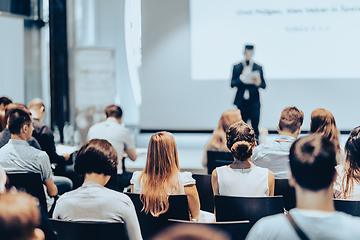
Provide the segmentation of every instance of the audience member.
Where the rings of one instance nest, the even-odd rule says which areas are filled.
[[[119,189],[123,190],[122,189],[130,184],[131,175],[123,173],[122,159],[125,153],[127,154],[128,158],[134,161],[137,159],[137,155],[135,151],[135,147],[132,142],[129,131],[121,125],[123,113],[122,109],[118,106],[114,105],[110,105],[105,108],[106,121],[99,123],[92,126],[89,130],[87,137],[88,140],[96,138],[99,139],[104,139],[110,142],[114,147],[117,152],[119,160],[119,163],[117,172],[118,176],[117,177],[118,181]]]
[[[217,129],[214,130],[212,134],[205,147],[203,157],[202,164],[204,168],[207,168],[207,151],[215,151],[228,152],[228,150],[226,144],[226,132],[230,125],[234,123],[239,122],[241,119],[240,111],[237,109],[235,110],[228,110],[223,112],[219,121]]]
[[[54,210],[53,218],[58,219],[62,219],[68,221],[84,221],[107,222],[124,222],[130,240],[142,239],[138,221],[134,206],[130,198],[124,194],[104,187],[112,175],[116,173],[118,164],[118,158],[116,150],[107,140],[99,139],[92,139],[84,144],[78,152],[75,163],[75,170],[78,174],[85,175],[85,179],[83,185],[77,189],[64,194],[59,198]]]
[[[152,240],[230,240],[230,236],[226,233],[218,229],[209,227],[205,225],[193,224],[177,224],[177,225],[170,227],[159,233],[159,234],[152,238]]]
[[[6,128],[5,117],[5,110],[0,110],[0,133]]]
[[[254,129],[242,121],[239,122],[231,125],[226,133],[227,146],[234,158],[234,162],[229,165],[216,168],[212,174],[212,184],[214,195],[241,196],[274,196],[274,174],[268,169],[259,167],[251,162],[251,156],[256,143]],[[240,185],[236,183],[241,183]]]
[[[0,164],[7,173],[26,173],[30,172],[35,173],[40,173],[42,179],[46,187],[48,195],[52,197],[57,195],[58,190],[52,179],[52,173],[49,159],[46,153],[30,146],[26,141],[32,136],[33,124],[31,117],[31,113],[27,110],[19,109],[15,109],[10,112],[8,120],[8,127],[11,134],[11,138],[7,144],[0,149]]]
[[[279,134],[270,145],[261,144],[255,147],[252,157],[252,162],[258,166],[261,167],[267,168],[273,172],[276,179],[280,179],[289,178],[289,161],[288,156],[291,145],[298,137],[301,131],[301,127],[304,119],[304,113],[296,107],[287,107],[282,110],[279,122],[277,128]]]
[[[340,132],[337,128],[334,116],[328,110],[321,108],[317,109],[315,109],[311,114],[310,133],[318,133],[322,135],[330,140],[334,142],[336,148],[337,156],[337,161],[338,165],[343,165],[345,157],[342,150],[340,146],[339,137]]]
[[[38,201],[33,197],[25,193],[18,192],[16,193],[8,192],[10,193],[5,193],[0,196],[0,238],[8,240],[36,240],[45,239],[45,235],[41,229],[37,228],[40,223],[41,215],[38,206]]]
[[[53,172],[57,175],[64,175],[65,171],[65,164],[71,164],[70,158],[70,154],[63,155],[61,156],[56,153],[54,138],[53,134],[50,128],[43,123],[42,122],[45,115],[45,105],[41,99],[33,99],[29,104],[28,108],[32,115],[34,123],[34,130],[32,136],[37,140],[41,147],[41,149],[47,153],[50,159],[50,162],[56,164],[56,167]]]
[[[9,143],[8,142],[11,138],[11,134],[8,128],[8,119],[10,114],[13,110],[18,109],[27,110],[26,106],[23,104],[16,103],[12,103],[8,105],[7,105],[5,109],[5,116],[4,120],[6,123],[6,127],[0,134],[0,148],[2,148],[5,144]],[[31,146],[40,150],[41,150],[41,148],[39,144],[35,138],[31,136],[32,137],[28,140],[27,141],[29,144]]]
[[[198,220],[200,209],[200,203],[198,193],[195,185],[195,181],[190,172],[180,172],[178,155],[175,141],[171,133],[165,132],[159,132],[152,136],[149,142],[145,168],[141,173],[140,171],[134,172],[131,182],[131,191],[135,193],[141,193],[140,197],[144,205],[144,209],[145,213],[150,213],[154,216],[158,216],[161,214],[166,212],[169,208],[168,195],[175,194],[186,194],[190,209],[191,219]]]
[[[338,177],[336,183],[334,184],[335,196],[337,198],[347,199],[354,200],[360,200],[360,125],[352,130],[348,139],[345,145],[345,164],[337,166]]]
[[[0,111],[4,111],[6,106],[10,104],[11,102],[12,104],[12,100],[6,97],[0,97]]]
[[[302,239],[358,239],[360,235],[360,230],[358,227],[360,223],[360,219],[341,212],[336,212],[334,206],[333,199],[333,184],[336,178],[336,155],[337,149],[335,144],[327,138],[318,134],[313,134],[299,139],[292,144],[289,155],[291,172],[289,184],[295,188],[296,192],[296,204],[297,208],[293,209],[286,215],[280,214],[263,218],[256,223],[247,236],[247,240],[256,239],[298,239],[300,230],[306,237],[300,237]]]

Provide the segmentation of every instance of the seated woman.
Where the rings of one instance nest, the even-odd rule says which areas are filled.
[[[214,195],[241,196],[274,196],[274,186],[275,182],[274,175],[271,171],[265,168],[258,167],[251,162],[251,155],[256,144],[255,133],[252,127],[241,121],[230,126],[230,127],[226,133],[227,146],[234,158],[234,162],[229,165],[216,168],[212,174],[212,184]]]
[[[315,109],[311,114],[310,133],[318,133],[322,135],[332,141],[333,141],[336,147],[337,151],[337,161],[338,165],[340,165],[344,164],[344,161],[345,157],[343,152],[340,146],[339,137],[340,132],[337,128],[334,116],[328,110],[321,108],[317,109]]]
[[[200,208],[200,203],[198,193],[195,185],[195,181],[190,172],[180,172],[179,167],[179,163],[176,144],[172,134],[165,132],[159,132],[152,136],[149,143],[146,163],[145,168],[142,172],[138,171],[134,173],[130,183],[132,184],[131,188],[131,192],[135,193],[139,193],[144,206],[145,213],[150,213],[155,217],[167,211],[169,207],[168,195],[177,194],[186,194],[190,209],[191,219],[198,219]]]
[[[53,219],[60,219],[70,221],[85,221],[108,222],[124,222],[130,240],[142,239],[139,224],[133,203],[129,197],[122,193],[114,191],[104,187],[109,180],[112,174],[116,174],[117,170],[118,160],[117,153],[113,146],[106,140],[96,139],[92,139],[84,144],[78,152],[76,157],[75,166],[75,170],[77,174],[85,175],[85,179],[83,185],[77,189],[63,194],[58,200],[55,207],[53,215]]]
[[[230,125],[237,122],[241,121],[241,117],[240,112],[237,108],[236,110],[228,110],[223,112],[219,121],[218,126],[213,132],[205,147],[203,157],[202,164],[204,168],[207,168],[207,151],[215,151],[228,152],[228,150],[226,144],[226,132]]]
[[[360,126],[353,129],[345,145],[345,152],[346,156],[344,165],[338,165],[337,168],[338,176],[336,181],[334,185],[334,189],[335,197],[341,199],[360,200]]]

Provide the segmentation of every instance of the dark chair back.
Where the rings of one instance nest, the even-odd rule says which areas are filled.
[[[250,229],[250,223],[248,220],[242,221],[235,221],[221,222],[207,223],[203,223],[188,221],[169,219],[169,224],[170,226],[178,224],[191,224],[196,226],[197,225],[202,225],[206,226],[226,232],[230,236],[232,240],[244,240],[246,237]]]
[[[9,185],[14,187],[19,190],[23,190],[35,197],[38,198],[40,205],[44,211],[44,212],[48,212],[47,209],[46,197],[45,196],[43,185],[40,173],[9,173],[7,174],[9,181]]]
[[[284,202],[284,208],[288,211],[291,209],[296,207],[296,198],[295,189],[289,185],[288,180],[289,179],[275,179],[275,186],[274,195],[277,196],[283,196]]]
[[[267,216],[285,212],[284,211],[283,208],[284,207],[283,198],[282,196],[264,197],[239,197],[227,196],[215,195],[215,211],[216,221],[236,221],[249,220],[251,227],[257,221],[261,218]]]
[[[234,159],[230,152],[209,151],[208,151],[207,152],[207,160],[208,174],[212,174],[213,170],[217,167],[218,167],[231,164],[232,162],[233,164]]]
[[[143,205],[140,199],[140,194],[130,193],[126,193],[131,199],[134,205],[137,215],[139,222],[140,228],[144,239],[149,239],[163,229],[167,227],[168,223],[168,219],[190,220],[188,203],[186,195],[173,195],[169,196],[169,209],[166,213],[162,214],[158,217],[153,217],[150,213],[146,214],[143,210],[142,212]]]
[[[128,239],[126,232],[124,223],[118,222],[114,223],[94,222],[85,222],[65,221],[61,220],[49,219],[56,233],[59,240],[111,240],[116,239],[123,240]]]
[[[360,217],[360,201],[351,200],[335,199],[334,200],[334,205],[336,210],[339,211],[344,212],[351,215],[358,217]]]
[[[196,181],[196,187],[199,195],[200,201],[201,210],[206,211],[213,213],[214,211],[214,198],[212,186],[211,181],[211,175],[205,175],[193,174],[192,176]]]

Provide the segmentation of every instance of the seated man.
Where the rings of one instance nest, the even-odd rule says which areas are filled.
[[[45,235],[41,229],[37,228],[40,222],[41,217],[39,208],[36,204],[36,199],[30,195],[22,192],[14,193],[9,193],[1,194],[0,201],[0,233],[1,239],[12,240],[41,240],[45,239]]]
[[[12,100],[8,98],[3,96],[4,97],[0,97],[0,111],[4,111],[6,106],[10,104],[11,102],[12,104]]]
[[[83,145],[81,149],[78,151],[75,163],[75,170],[78,174],[85,175],[85,179],[83,185],[77,189],[62,195],[58,200],[55,207],[53,215],[53,219],[61,219],[69,221],[85,221],[108,222],[124,222],[130,240],[142,239],[138,221],[134,206],[130,198],[124,194],[104,187],[109,180],[112,174],[116,174],[118,162],[117,154],[115,149],[108,141],[101,139],[92,139]]]
[[[0,164],[7,173],[40,173],[42,179],[46,187],[47,192],[49,196],[56,196],[58,192],[57,188],[53,181],[49,158],[46,153],[31,146],[25,141],[29,140],[32,135],[33,127],[33,123],[31,117],[31,113],[25,109],[14,109],[9,114],[8,123],[8,127],[11,134],[11,138],[7,144],[0,149]]]
[[[0,148],[2,148],[5,144],[9,143],[8,142],[11,138],[11,134],[8,128],[8,123],[7,125],[9,114],[10,112],[15,109],[20,109],[27,110],[26,106],[23,104],[15,103],[11,103],[7,105],[5,109],[5,115],[4,119],[6,123],[6,127],[0,134]],[[41,148],[39,144],[35,138],[31,136],[32,137],[28,140],[26,141],[30,144],[29,145],[41,150]]]
[[[290,210],[288,215],[279,214],[261,219],[254,225],[247,236],[247,240],[258,239],[298,239],[302,232],[307,236],[300,239],[359,239],[360,233],[360,219],[344,213],[335,211],[333,200],[333,184],[337,177],[336,166],[336,152],[334,143],[318,134],[313,134],[296,140],[292,145],[290,151],[290,175],[289,184],[295,188],[296,194],[296,204],[297,208]],[[295,230],[297,225],[298,231]]]
[[[289,178],[289,161],[288,157],[289,151],[291,145],[298,137],[301,131],[301,127],[303,122],[304,116],[303,112],[296,107],[287,107],[283,109],[281,114],[277,129],[279,134],[271,144],[267,146],[268,145],[261,144],[255,148],[252,156],[252,160],[254,164],[260,167],[267,168],[273,172],[276,179],[282,179]]]
[[[41,149],[47,153],[50,159],[50,163],[54,163],[57,165],[54,171],[56,175],[63,175],[65,172],[65,164],[71,164],[71,160],[69,162],[70,154],[62,155],[62,156],[57,154],[56,151],[53,133],[49,127],[45,125],[42,121],[45,115],[45,105],[41,99],[33,99],[29,104],[28,108],[32,115],[34,122],[34,126],[33,137],[40,143]]]
[[[123,191],[121,190],[126,186],[130,185],[130,180],[133,175],[127,175],[123,174],[122,165],[122,159],[125,153],[133,161],[137,160],[137,155],[135,151],[135,147],[132,142],[129,131],[121,125],[122,117],[123,113],[121,107],[114,105],[110,105],[105,108],[106,119],[104,122],[98,123],[92,126],[89,130],[87,137],[88,140],[97,138],[98,139],[104,139],[110,142],[113,146],[117,152],[119,160],[118,168],[117,172],[118,176],[118,180],[119,190]]]

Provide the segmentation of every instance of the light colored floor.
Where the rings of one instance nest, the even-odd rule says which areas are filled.
[[[181,171],[189,171],[195,174],[206,174],[207,170],[203,168],[201,163],[203,154],[203,149],[211,134],[200,133],[196,134],[182,133],[174,133],[173,135],[177,144],[179,158],[179,162]],[[127,158],[125,163],[127,170],[131,172],[141,170],[145,167],[147,146],[150,138],[153,134],[145,133],[141,133],[136,136],[136,142],[138,158],[135,162],[133,162]],[[266,143],[270,143],[278,135],[274,134],[269,134],[266,138]],[[341,135],[340,139],[341,144],[343,147],[349,135]]]

